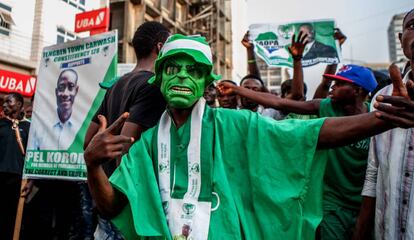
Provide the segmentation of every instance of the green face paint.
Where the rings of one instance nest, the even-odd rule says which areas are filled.
[[[170,106],[176,108],[190,108],[199,98],[203,96],[205,85],[205,79],[207,75],[206,69],[203,65],[196,63],[190,56],[182,55],[172,59],[167,59],[163,67],[161,89],[162,94]]]

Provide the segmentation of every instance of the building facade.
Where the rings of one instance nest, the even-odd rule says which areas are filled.
[[[118,29],[119,38],[118,51],[118,63],[136,63],[135,54],[131,42],[135,31],[139,25],[146,21],[159,21],[170,29],[172,33],[179,33],[187,35],[198,34],[206,37],[212,48],[214,65],[216,73],[221,75],[227,79],[231,77],[232,61],[232,55],[231,38],[232,34],[231,27],[231,2],[228,0],[191,0],[110,0],[110,6],[111,18],[110,29]]]
[[[36,77],[40,63],[41,54],[44,47],[72,40],[90,35],[88,33],[74,34],[75,14],[99,8],[101,5],[101,1],[91,0],[38,0],[32,1],[10,0],[0,0],[0,85],[0,89],[7,85],[12,86],[12,78],[16,78],[16,74],[23,78],[32,79]]]
[[[88,33],[76,34],[74,32],[75,14],[94,9],[100,8],[100,1],[82,0],[42,0],[30,1],[8,0],[0,0],[0,43],[0,69],[8,69],[22,73],[36,75],[42,49],[46,46],[52,45],[59,43],[90,35]]]
[[[278,67],[269,67],[261,58],[256,55],[256,60],[260,73],[262,81],[263,79],[264,84],[270,92],[278,94],[280,94],[280,87],[283,81],[289,78],[286,68]]]
[[[398,34],[403,32],[402,31],[402,25],[403,19],[406,13],[399,13],[401,14],[394,15],[392,18],[390,23],[388,27],[388,39],[389,51],[390,61],[393,62],[401,62],[406,61],[406,59],[402,50],[399,39]]]

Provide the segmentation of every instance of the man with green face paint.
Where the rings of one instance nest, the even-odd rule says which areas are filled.
[[[161,91],[166,100],[169,102],[169,106],[176,108],[190,108],[199,98],[203,96],[205,87],[205,72],[207,71],[203,65],[196,63],[192,57],[182,54],[183,55],[178,55],[173,58],[167,60],[164,64],[162,75],[162,79],[164,79],[161,84]]]
[[[201,97],[205,86],[220,78],[212,73],[212,56],[210,48],[203,37],[174,35],[166,41],[155,63],[156,74],[149,82],[160,86],[168,105],[157,126],[146,131],[122,159],[122,163],[108,180],[101,167],[103,163],[121,154],[122,144],[132,139],[117,135],[128,114],[124,115],[106,129],[106,119],[101,117],[100,130],[91,141],[84,154],[88,172],[88,184],[100,212],[111,218],[126,239],[173,239],[181,236],[184,226],[188,226],[187,239],[313,239],[318,225],[322,217],[321,191],[325,163],[319,156],[325,152],[316,149],[340,146],[392,128],[390,124],[378,118],[374,113],[338,118],[317,119],[305,121],[295,120],[275,121],[250,111],[237,111],[219,108],[209,108]]]

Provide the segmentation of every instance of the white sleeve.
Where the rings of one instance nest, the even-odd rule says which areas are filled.
[[[365,181],[362,192],[361,196],[376,197],[376,187],[377,183],[378,167],[378,154],[376,141],[376,137],[375,136],[371,138],[371,139],[369,151],[368,161],[365,179]]]

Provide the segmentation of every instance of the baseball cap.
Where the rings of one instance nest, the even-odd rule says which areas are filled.
[[[372,71],[365,67],[351,64],[347,65],[345,65],[340,69],[336,75],[328,74],[324,74],[323,76],[330,79],[349,82],[359,86],[366,90],[366,91],[371,92],[378,86],[377,82]]]

